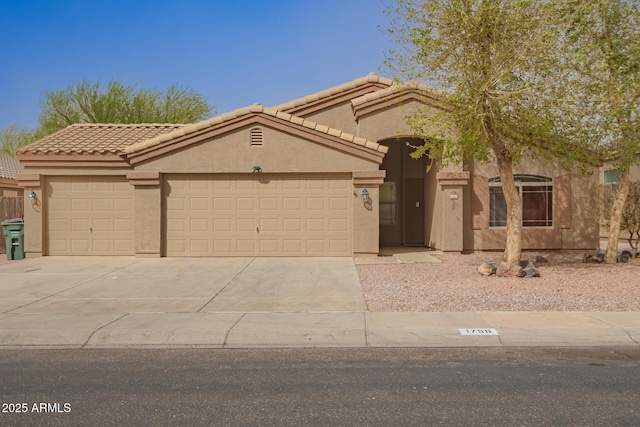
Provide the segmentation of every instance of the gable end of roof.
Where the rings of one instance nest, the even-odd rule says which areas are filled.
[[[303,117],[339,104],[348,102],[367,93],[378,91],[392,86],[393,82],[391,79],[381,77],[374,73],[371,73],[364,77],[327,89],[272,107],[275,109]]]
[[[313,133],[319,135],[326,140],[334,139],[344,146],[345,150],[354,153],[362,152],[368,158],[381,160],[387,151],[388,147],[355,136],[272,108],[267,108],[257,103],[195,124],[124,147],[123,152],[132,164],[149,159],[161,154],[226,133],[237,128],[247,126],[253,122],[259,122],[266,125],[280,123],[288,126],[290,130],[298,135]],[[315,138],[319,143],[322,139]]]
[[[405,84],[397,84],[385,89],[370,93],[354,99],[351,102],[356,121],[365,116],[387,108],[391,108],[410,101],[414,100],[426,105],[430,105],[436,108],[444,110],[449,110],[447,103],[447,94],[425,85],[410,82]]]

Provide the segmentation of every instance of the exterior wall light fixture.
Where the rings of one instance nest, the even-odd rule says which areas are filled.
[[[369,193],[366,188],[364,188],[361,193],[362,199],[363,204],[365,204],[369,203],[370,199],[369,198]]]
[[[252,173],[262,173],[263,171],[261,167],[259,166],[253,166],[252,171]]]
[[[31,205],[35,204],[35,203],[37,199],[37,195],[33,189],[32,189],[30,193],[28,194],[29,200],[29,204]]]

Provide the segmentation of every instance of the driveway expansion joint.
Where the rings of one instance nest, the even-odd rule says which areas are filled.
[[[84,349],[88,344],[94,335],[94,334],[112,324],[120,320],[129,315],[129,313],[126,313],[121,316],[101,326],[92,332],[89,336],[85,342],[80,348],[80,349]]]

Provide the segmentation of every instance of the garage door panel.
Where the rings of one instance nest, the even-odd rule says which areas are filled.
[[[72,238],[70,241],[70,250],[74,253],[92,253],[92,245],[91,241],[87,238]]]
[[[211,256],[303,256],[307,255],[328,256],[351,256],[351,220],[351,179],[349,175],[309,174],[213,175],[166,175],[165,180],[165,209],[166,255],[173,256],[206,255]],[[205,234],[211,244],[207,247],[190,248],[188,242],[203,239]],[[191,209],[205,206],[204,199],[208,200],[207,209]],[[198,182],[196,191],[190,181]],[[331,240],[338,240],[340,244],[332,244]],[[185,242],[180,244],[171,243],[176,241]],[[331,252],[332,247],[338,251]]]
[[[70,208],[72,211],[79,212],[89,212],[91,207],[91,203],[90,200],[84,198],[82,199],[75,198],[77,199],[71,199],[70,204]]]
[[[67,222],[69,222],[71,227],[70,228],[72,233],[85,233],[90,232],[89,225],[90,227],[90,220],[88,219],[72,219]]]
[[[47,180],[48,251],[50,255],[133,255],[133,221],[134,215],[133,188],[124,177],[52,177]]]
[[[349,229],[349,225],[347,220],[345,219],[338,219],[332,218],[330,219],[329,220],[329,231],[333,233],[334,232],[347,232]]]
[[[133,232],[133,222],[129,219],[115,219],[114,222],[114,231],[117,233],[124,233],[129,234],[127,233]]]
[[[306,207],[307,211],[324,211],[325,208],[324,203],[324,198],[316,197],[309,197],[307,198],[306,199]]]
[[[134,207],[133,200],[128,198],[127,199],[121,198],[114,198],[113,201],[113,210],[116,212],[126,212],[130,214],[130,213],[134,211]]]
[[[257,244],[256,239],[252,238],[248,239],[244,238],[237,238],[235,248],[238,255],[242,256],[243,255],[255,256],[257,253]]]
[[[193,255],[206,255],[211,252],[211,248],[209,244],[209,240],[205,239],[191,239],[189,242],[190,246],[190,250]]]

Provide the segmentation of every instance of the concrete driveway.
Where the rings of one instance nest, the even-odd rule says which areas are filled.
[[[353,260],[349,258],[176,258],[142,259],[130,257],[44,257],[0,266],[0,317],[13,314],[71,314],[164,313],[217,313],[364,311],[366,307]]]

